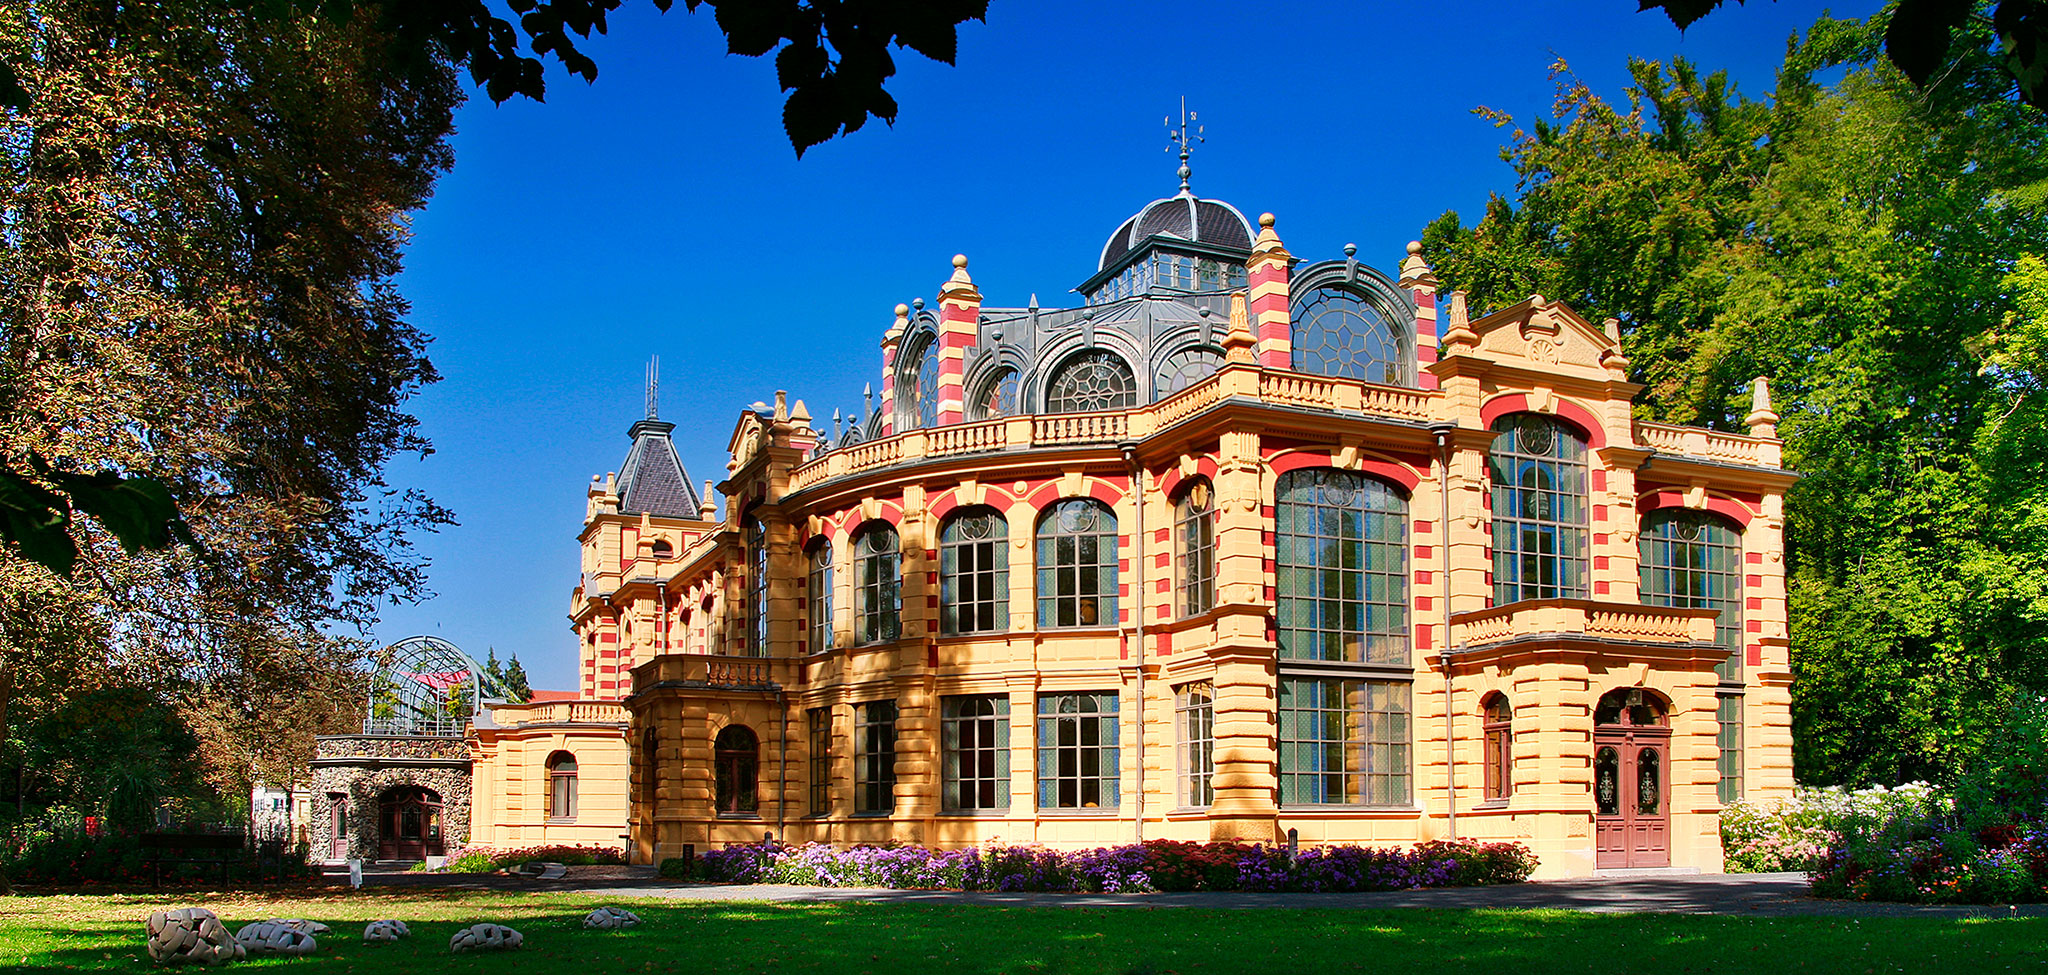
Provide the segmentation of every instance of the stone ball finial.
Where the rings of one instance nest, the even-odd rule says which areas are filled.
[[[952,259],[952,265],[956,268],[963,269],[967,267],[969,262],[967,256],[963,254],[956,254]]]
[[[912,308],[919,310],[922,310],[925,306],[925,300],[921,297],[913,299],[911,303]]]
[[[894,314],[899,317],[906,317],[911,310],[908,304],[899,303],[894,309]]]
[[[1270,212],[1266,212],[1259,215],[1258,222],[1261,228],[1269,229],[1275,226],[1276,222],[1276,218],[1274,214]]]
[[[1347,259],[1354,258],[1358,249],[1356,243],[1346,243],[1342,249]]]
[[[1406,244],[1406,253],[1410,255],[1419,256],[1424,248],[1420,241],[1411,241]]]

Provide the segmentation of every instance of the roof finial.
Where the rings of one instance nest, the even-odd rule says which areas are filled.
[[[659,360],[657,355],[652,357],[646,371],[646,419],[651,420],[658,419]]]
[[[1180,163],[1178,172],[1181,194],[1191,194],[1190,183],[1191,170],[1189,164],[1193,145],[1204,142],[1203,126],[1196,124],[1193,133],[1189,132],[1190,123],[1199,123],[1197,115],[1188,111],[1184,95],[1181,100],[1181,119],[1177,129],[1170,117],[1165,120],[1170,144],[1167,151],[1172,152],[1177,146]]]

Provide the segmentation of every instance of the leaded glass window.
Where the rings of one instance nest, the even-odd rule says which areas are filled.
[[[1395,489],[1381,482],[1342,470],[1312,469],[1283,473],[1277,486],[1275,559],[1279,658],[1403,666],[1408,663],[1410,642],[1407,555],[1407,502]]]
[[[1015,369],[1003,368],[978,387],[970,405],[971,419],[984,421],[1018,414],[1019,375]]]
[[[894,795],[897,706],[893,701],[880,701],[855,705],[855,813],[884,813],[894,811]]]
[[[1216,517],[1210,482],[1197,478],[1187,486],[1176,505],[1175,545],[1178,573],[1178,607],[1182,618],[1203,614],[1213,608],[1215,596],[1215,543]]]
[[[942,633],[951,634],[1000,632],[1008,628],[1008,525],[1002,515],[989,508],[977,508],[955,514],[946,521],[940,536],[940,600]]]
[[[942,707],[942,760],[943,806],[946,811],[979,811],[1008,809],[1010,802],[1010,751],[1009,700],[1006,694],[946,698]]]
[[[1641,600],[1648,605],[1719,610],[1715,628],[1716,640],[1728,653],[1715,669],[1723,681],[1742,680],[1743,618],[1740,531],[1720,517],[1705,512],[1685,509],[1660,509],[1645,516],[1639,537]]]
[[[749,617],[747,653],[756,656],[766,656],[767,650],[769,609],[768,603],[769,587],[767,536],[765,526],[757,520],[749,519],[746,526],[748,553],[748,577],[746,581],[749,592],[748,609]]]
[[[1410,385],[1411,371],[1402,333],[1388,313],[1376,303],[1346,288],[1326,287],[1312,290],[1292,308],[1292,366],[1295,371],[1391,385]]]
[[[1179,803],[1182,807],[1203,807],[1213,804],[1214,690],[1209,683],[1193,683],[1178,688],[1176,695],[1176,727],[1178,739]]]
[[[1116,809],[1120,800],[1120,760],[1117,694],[1110,692],[1042,695],[1038,703],[1038,804],[1040,809]]]
[[[1497,419],[1489,458],[1494,556],[1494,600],[1497,605],[1532,599],[1583,598],[1587,595],[1588,499],[1587,442],[1577,430],[1553,418],[1530,414],[1517,414]]]
[[[895,530],[885,523],[875,523],[861,531],[855,538],[855,636],[858,644],[892,641],[898,638],[900,623],[900,554]]]
[[[808,553],[807,594],[807,605],[809,629],[808,652],[815,653],[831,650],[834,645],[833,607],[832,548],[829,542],[821,539],[812,545]]]
[[[1167,357],[1161,365],[1156,382],[1156,395],[1160,397],[1170,395],[1211,376],[1218,370],[1224,361],[1221,353],[1213,348],[1196,346],[1180,350]]]
[[[1046,413],[1073,413],[1128,408],[1136,404],[1137,390],[1134,375],[1122,358],[1106,350],[1090,349],[1076,354],[1063,362],[1046,388],[1045,409]]]
[[[940,362],[940,341],[934,336],[927,340],[921,348],[917,372],[917,417],[919,427],[928,429],[938,426]]]
[[[1037,619],[1039,628],[1110,626],[1117,625],[1118,543],[1116,515],[1093,499],[1070,499],[1055,503],[1040,517],[1037,528]]]
[[[1410,802],[1410,687],[1408,683],[1324,678],[1281,678],[1279,688],[1279,764],[1282,804],[1343,804],[1398,805]]]
[[[1717,698],[1717,745],[1718,799],[1724,805],[1743,798],[1743,730],[1742,697],[1738,694],[1723,694]]]

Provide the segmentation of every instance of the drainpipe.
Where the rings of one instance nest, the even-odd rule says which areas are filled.
[[[1136,666],[1136,762],[1135,837],[1137,842],[1143,843],[1146,788],[1145,746],[1146,738],[1146,677],[1143,638],[1143,617],[1145,594],[1144,473],[1137,459],[1135,443],[1122,443],[1118,447],[1128,468],[1135,510],[1133,522],[1133,596],[1127,608],[1132,617],[1125,636]]]
[[[789,717],[789,696],[787,690],[777,690],[781,713],[779,740],[779,763],[777,810],[777,835],[783,837],[787,843],[786,813],[787,801]]]
[[[1436,441],[1439,457],[1440,512],[1438,541],[1441,552],[1440,595],[1442,613],[1441,656],[1444,681],[1443,697],[1445,713],[1446,763],[1446,814],[1448,835],[1452,839],[1458,838],[1456,819],[1456,764],[1452,668],[1453,651],[1450,645],[1451,615],[1450,533],[1451,529],[1449,476],[1452,456],[1451,437],[1456,428],[1453,424],[1436,424],[1429,428]]]

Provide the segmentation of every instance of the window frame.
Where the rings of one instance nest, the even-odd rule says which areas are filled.
[[[760,802],[760,738],[746,725],[728,724],[718,730],[713,740],[714,774],[714,814],[723,817],[758,818]],[[744,735],[750,745],[742,747],[738,735]]]
[[[548,786],[544,819],[551,823],[569,823],[577,820],[580,788],[578,763],[574,754],[565,750],[556,750],[546,760]]]
[[[1589,437],[1579,427],[1558,418],[1536,413],[1511,413],[1496,419],[1490,427],[1495,435],[1489,447],[1487,464],[1493,553],[1492,605],[1542,599],[1587,598],[1590,591],[1590,475],[1592,459]],[[1538,426],[1549,429],[1548,447],[1524,449],[1524,434]],[[1565,502],[1575,502],[1576,512],[1560,511]],[[1544,487],[1540,481],[1547,476],[1554,486]],[[1524,581],[1532,569],[1538,581]],[[1533,538],[1535,551],[1526,550]],[[1552,551],[1542,551],[1546,541]],[[1551,579],[1544,582],[1546,568]]]
[[[1489,694],[1481,701],[1484,781],[1482,795],[1486,801],[1504,802],[1513,796],[1514,789],[1513,773],[1514,763],[1512,720],[1512,707],[1505,695],[1497,691]]]
[[[1414,769],[1412,681],[1323,674],[1281,674],[1277,696],[1279,753],[1276,761],[1280,783],[1280,805],[1284,808],[1358,807],[1412,810],[1415,796]],[[1326,698],[1329,687],[1336,684],[1339,706],[1329,707],[1326,699],[1290,707],[1290,698],[1300,701],[1304,687],[1315,685],[1318,698]],[[1398,707],[1375,709],[1374,689],[1399,693]],[[1398,782],[1399,797],[1375,800],[1374,783]],[[1299,733],[1309,719],[1302,716],[1313,715],[1322,734],[1308,738]],[[1327,725],[1331,714],[1342,718],[1335,737],[1329,736]],[[1304,765],[1300,758],[1321,751],[1318,761]],[[1328,764],[1332,756],[1341,760],[1336,768]],[[1334,780],[1339,790],[1329,789]]]
[[[1141,398],[1137,375],[1126,358],[1114,351],[1099,347],[1086,347],[1067,354],[1049,374],[1042,394],[1043,412],[1049,414],[1074,414],[1131,409],[1138,406]],[[1112,378],[1123,387],[1120,391],[1092,392],[1063,387],[1079,380],[1070,380],[1083,366],[1103,366],[1113,364],[1116,370]]]
[[[1416,385],[1415,324],[1380,295],[1337,278],[1312,274],[1305,276],[1289,299],[1290,370],[1301,373],[1373,384],[1412,388]],[[1362,331],[1350,325],[1337,329],[1325,324],[1328,318],[1348,316],[1367,327]],[[1375,349],[1384,349],[1384,358]]]
[[[898,709],[896,702],[891,699],[863,702],[855,705],[854,749],[855,769],[854,792],[854,815],[889,815],[895,811],[896,801],[894,795]]]
[[[1118,594],[1121,539],[1117,515],[1112,508],[1093,498],[1081,497],[1057,500],[1042,511],[1035,526],[1036,619],[1039,630],[1114,628],[1120,624]],[[1071,622],[1060,622],[1062,609],[1069,610]],[[1086,511],[1093,527],[1086,527],[1079,519]],[[1083,560],[1083,550],[1093,547],[1093,559]],[[1062,541],[1070,541],[1068,555],[1061,556]],[[1083,582],[1094,579],[1092,591],[1083,591]],[[1093,620],[1085,619],[1088,611],[1093,611]]]
[[[1178,807],[1185,809],[1207,808],[1214,804],[1214,686],[1208,681],[1197,681],[1175,687],[1175,712]]]
[[[1716,640],[1728,653],[1716,666],[1716,673],[1723,683],[1740,684],[1744,679],[1744,531],[1730,520],[1712,512],[1676,507],[1655,509],[1642,515],[1639,533],[1639,600],[1645,605],[1714,609],[1720,613],[1715,622]],[[1722,595],[1712,592],[1718,582],[1723,589]],[[1684,537],[1688,527],[1695,533],[1693,538]],[[1711,564],[1719,557],[1722,565]]]
[[[938,559],[940,590],[940,634],[945,635],[997,634],[1009,631],[1009,531],[1007,518],[994,507],[976,506],[950,513],[941,526]],[[967,525],[983,522],[989,533],[967,538]],[[972,626],[961,625],[970,612],[976,617]],[[973,568],[962,570],[962,563],[977,562]]]
[[[830,814],[831,711],[830,707],[817,707],[806,710],[806,739],[808,748],[807,763],[809,775],[808,790],[808,807],[810,816],[825,816]]]
[[[1360,473],[1327,467],[1292,470],[1278,476],[1274,489],[1276,655],[1281,661],[1311,664],[1348,664],[1406,670],[1413,658],[1409,560],[1410,500],[1396,486]]]
[[[947,696],[941,702],[941,812],[952,814],[990,814],[1006,812],[1011,806],[1010,700],[1007,694]]]
[[[1121,807],[1120,699],[1116,690],[1040,694],[1037,699],[1036,784],[1035,796],[1038,811],[1058,814],[1115,815]],[[1062,800],[1062,786],[1071,784],[1072,802]],[[1092,791],[1096,801],[1091,806],[1086,800]],[[1085,771],[1092,763],[1094,772]]]
[[[836,632],[833,619],[833,547],[829,539],[819,538],[807,550],[807,566],[806,581],[808,626],[806,651],[813,654],[833,650],[836,645]]]
[[[747,549],[747,656],[767,657],[769,606],[768,537],[766,524],[750,514],[746,519],[745,534]]]
[[[1717,736],[1717,798],[1721,804],[1726,805],[1744,798],[1745,788],[1744,763],[1744,695],[1739,692],[1723,692],[1717,695],[1716,708]]]
[[[1218,520],[1212,485],[1207,478],[1198,477],[1183,486],[1175,503],[1173,542],[1176,573],[1174,582],[1177,617],[1183,619],[1202,615],[1213,610],[1216,600],[1216,536]]]
[[[901,639],[901,612],[902,554],[899,534],[893,524],[876,519],[863,526],[854,535],[855,599],[855,645],[862,646],[891,642]],[[878,548],[869,542],[873,539],[887,539],[887,548]]]

